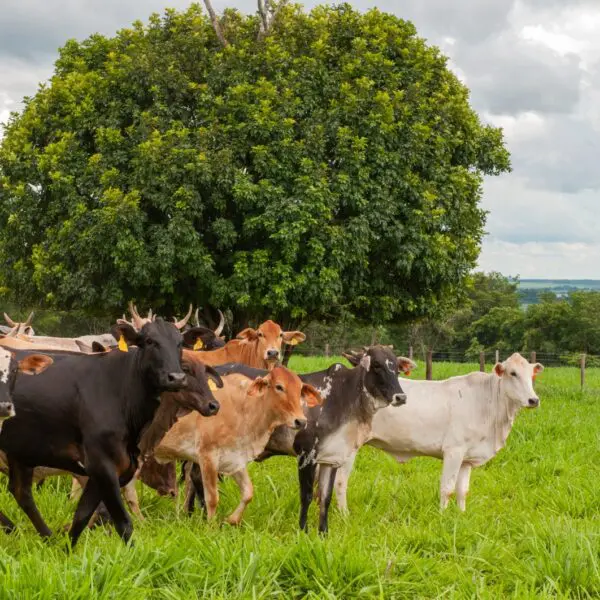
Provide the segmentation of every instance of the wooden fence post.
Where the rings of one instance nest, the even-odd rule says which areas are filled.
[[[536,351],[531,351],[530,357],[530,361],[533,365],[534,364],[537,362],[537,356]]]
[[[325,346],[325,355],[326,357],[330,357],[330,347],[329,343],[326,343]]]
[[[427,352],[426,359],[426,380],[432,380],[432,357],[433,353],[431,349],[430,348]]]
[[[480,370],[481,372],[485,372],[485,352],[481,351],[479,354],[479,358]]]
[[[412,360],[413,360],[413,346],[411,345],[408,350],[408,358]]]
[[[584,390],[585,380],[586,356],[584,352],[581,356],[581,364],[580,362],[581,370],[580,378],[581,386],[581,390]]]
[[[500,361],[500,353],[498,349],[495,352],[495,363],[501,362]]]
[[[377,329],[373,329],[372,333],[371,342],[371,346],[372,346],[376,345],[377,339]]]

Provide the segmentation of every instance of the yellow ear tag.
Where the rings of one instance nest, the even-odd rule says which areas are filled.
[[[215,391],[218,389],[216,384],[212,379],[208,379],[208,386],[211,391]]]
[[[128,347],[126,342],[125,342],[123,334],[121,334],[121,335],[118,342],[118,347],[120,351],[124,352],[128,352]]]
[[[296,338],[292,338],[289,342],[286,342],[290,345],[294,346],[298,344],[298,340],[297,342]]]
[[[194,352],[195,351],[200,350],[204,347],[204,345],[201,339],[199,338],[198,338],[193,347]]]

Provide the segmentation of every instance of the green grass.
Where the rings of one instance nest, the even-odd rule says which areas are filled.
[[[322,540],[315,532],[318,517],[313,506],[310,516],[311,531],[307,536],[296,531],[299,505],[294,459],[280,457],[250,467],[256,493],[240,529],[220,524],[237,503],[237,489],[230,479],[223,484],[218,524],[207,524],[199,513],[188,519],[179,503],[158,497],[148,488],[141,490],[141,503],[147,521],[135,524],[134,548],[125,547],[112,530],[100,529],[85,533],[73,553],[67,552],[64,533],[44,542],[39,539],[6,490],[5,483],[0,484],[0,507],[18,524],[19,532],[10,536],[0,533],[0,598],[127,598],[322,598],[412,598],[597,597],[600,593],[600,370],[587,371],[588,391],[580,394],[578,369],[546,369],[536,384],[542,403],[539,409],[520,413],[505,449],[487,465],[474,470],[466,514],[460,514],[453,503],[443,515],[438,508],[438,486],[441,462],[422,458],[401,466],[385,454],[367,447],[360,452],[349,488],[350,517],[344,518],[332,507],[329,536]],[[68,499],[69,481],[54,478],[35,494],[42,512],[55,531],[70,522],[75,507]],[[291,365],[301,372],[327,367],[334,359],[297,357]],[[475,370],[476,365],[434,364],[435,379]],[[424,377],[422,365],[412,377]]]

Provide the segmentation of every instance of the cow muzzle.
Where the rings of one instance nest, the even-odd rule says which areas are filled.
[[[280,358],[280,353],[278,350],[274,349],[270,349],[266,351],[265,356],[265,360],[270,362],[273,361],[278,361]]]
[[[171,372],[162,377],[161,378],[161,386],[164,390],[169,391],[174,391],[182,389],[187,386],[187,377],[185,373],[181,372]]]
[[[539,398],[535,397],[528,399],[528,408],[536,408],[539,406],[540,402]]]
[[[391,405],[395,407],[400,406],[406,403],[407,397],[408,396],[404,393],[398,393],[393,395]]]
[[[218,401],[214,400],[215,401],[210,401],[199,411],[203,416],[208,417],[212,416],[218,413],[219,409],[220,409],[220,405]]]
[[[307,423],[307,419],[303,418],[296,418],[293,423],[293,429],[298,430],[304,429],[306,427]]]
[[[15,416],[15,411],[14,406],[12,402],[0,402],[0,419],[4,419],[9,418]]]

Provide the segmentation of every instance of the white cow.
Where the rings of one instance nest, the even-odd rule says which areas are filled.
[[[540,401],[533,388],[533,379],[544,367],[539,363],[531,364],[517,352],[502,363],[497,363],[490,374],[476,372],[439,381],[412,380],[400,378],[402,388],[407,395],[407,404],[400,408],[388,407],[377,412],[373,420],[371,437],[367,444],[381,449],[395,457],[401,463],[417,456],[432,456],[443,460],[440,490],[441,509],[447,508],[450,496],[456,491],[458,508],[465,511],[471,468],[485,464],[504,447],[517,413],[522,408],[536,408]],[[348,480],[356,454],[355,452],[344,466],[338,470],[335,483],[338,506],[342,512],[347,512],[346,493]]]

